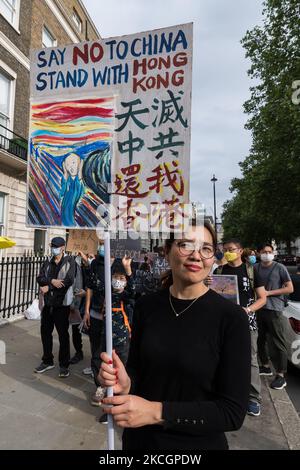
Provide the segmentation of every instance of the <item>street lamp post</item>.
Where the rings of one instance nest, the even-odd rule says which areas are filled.
[[[218,181],[214,174],[213,177],[211,180],[213,183],[213,189],[214,205],[214,221],[216,236],[217,234],[217,224],[216,207],[216,195],[215,186],[215,182]]]

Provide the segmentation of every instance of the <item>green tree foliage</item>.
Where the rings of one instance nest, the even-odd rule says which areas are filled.
[[[300,79],[300,0],[264,0],[263,25],[247,32],[241,43],[246,51],[246,57],[250,59],[251,65],[248,74],[255,83],[250,89],[250,98],[244,105],[245,112],[250,116],[245,127],[252,132],[252,144],[249,155],[240,165],[243,177],[231,181],[231,189],[234,198],[224,204],[223,221],[225,238],[238,235],[246,244],[252,245],[266,239],[286,242],[288,244],[300,235],[300,105],[292,102],[293,82]]]

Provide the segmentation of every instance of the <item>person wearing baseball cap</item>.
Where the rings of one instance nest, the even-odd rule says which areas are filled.
[[[73,285],[75,274],[75,262],[73,258],[65,254],[65,247],[66,243],[64,238],[58,236],[53,238],[50,243],[51,253],[51,258],[45,261],[37,278],[37,281],[40,287],[40,292],[44,300],[44,305],[41,314],[41,336],[43,348],[42,363],[34,369],[36,373],[41,373],[54,368],[52,347],[53,343],[52,333],[55,325],[59,339],[59,366],[60,368],[59,377],[64,378],[69,376],[70,347],[69,336],[69,320],[70,308],[73,298]]]

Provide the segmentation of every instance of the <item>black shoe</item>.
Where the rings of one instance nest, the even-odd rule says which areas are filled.
[[[273,381],[271,382],[270,387],[274,389],[279,390],[283,389],[287,384],[285,378],[281,376],[277,375]]]
[[[99,423],[104,424],[108,424],[108,419],[107,414],[103,414],[99,419]]]
[[[70,359],[69,364],[73,364],[72,365],[79,363],[82,359],[83,361],[83,353],[78,353],[76,352],[74,356]]]
[[[59,374],[60,379],[61,378],[67,378],[70,374],[70,373],[68,368],[62,368],[61,366]]]
[[[37,373],[41,374],[42,373],[48,370],[50,370],[54,368],[55,366],[52,364],[45,364],[44,362],[40,362],[42,363],[37,367],[35,368],[34,372]]]
[[[259,375],[270,376],[274,375],[273,374],[272,371],[270,367],[260,366],[259,369]]]

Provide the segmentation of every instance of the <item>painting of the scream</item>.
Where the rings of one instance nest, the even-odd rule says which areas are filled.
[[[28,222],[31,225],[77,227],[95,227],[99,220],[97,209],[106,205],[110,200],[108,185],[111,181],[111,161],[115,106],[113,97],[82,99],[66,101],[52,101],[40,104],[31,104],[31,128],[29,174]]]

